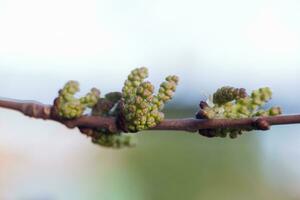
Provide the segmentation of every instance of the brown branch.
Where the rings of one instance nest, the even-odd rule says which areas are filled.
[[[2,99],[4,98],[0,99],[0,107],[14,110],[18,111],[22,113],[27,116],[35,118],[47,119],[51,119],[51,105],[45,105],[41,103],[34,101],[24,101],[9,99]]]
[[[293,124],[300,123],[300,113],[295,115],[287,115],[264,117],[253,118],[237,119],[213,119],[209,120],[186,118],[188,119],[167,119],[163,120],[160,124],[150,130],[163,130],[182,131],[195,132],[201,129],[233,128],[250,128],[258,130],[268,130],[270,125],[276,125]],[[31,101],[21,101],[9,99],[0,99],[0,107],[15,110],[20,112],[30,117],[47,120],[52,120],[57,121],[65,125],[69,128],[73,128],[77,127],[81,130],[87,130],[87,132],[89,128],[105,128],[112,132],[121,131],[117,124],[116,118],[112,117],[88,116],[83,116],[79,118],[72,120],[63,120],[52,114],[52,110],[50,105],[45,105],[37,102]]]

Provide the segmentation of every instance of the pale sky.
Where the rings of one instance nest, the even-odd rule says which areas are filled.
[[[85,90],[94,85],[105,91],[120,89],[126,76],[131,69],[141,66],[147,66],[150,70],[150,79],[157,84],[168,74],[178,74],[182,79],[178,94],[184,94],[187,88],[195,88],[192,96],[207,95],[217,88],[223,85],[232,85],[252,89],[266,85],[272,87],[276,91],[284,92],[285,88],[296,85],[300,69],[300,29],[299,18],[300,3],[296,1],[273,1],[265,0],[243,1],[234,0],[224,1],[168,0],[156,1],[152,0],[138,1],[54,0],[50,1],[32,0],[25,1],[19,0],[0,0],[0,61],[1,83],[9,86],[10,90],[16,89],[16,82],[21,81],[23,87],[27,90],[26,94],[19,96],[4,90],[1,94],[13,97],[34,98],[35,91],[29,91],[33,88],[39,89],[43,87],[49,91],[54,90],[70,79],[76,79],[82,82],[82,86]],[[53,96],[40,93],[38,100],[49,101]]]

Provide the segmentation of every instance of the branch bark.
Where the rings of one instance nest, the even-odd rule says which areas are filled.
[[[237,119],[214,119],[208,120],[188,118],[184,119],[167,119],[163,120],[160,124],[149,130],[163,130],[182,131],[195,132],[202,129],[232,128],[252,128],[258,130],[267,130],[270,125],[276,125],[293,124],[300,123],[300,114],[293,115],[285,115],[266,117],[251,118]],[[15,110],[20,112],[27,116],[39,119],[49,120],[53,120],[61,123],[65,125],[69,128],[73,128],[77,127],[81,129],[96,128],[105,128],[112,132],[121,131],[117,124],[117,119],[113,117],[87,116],[83,116],[79,118],[72,120],[63,120],[52,114],[52,105],[45,105],[41,103],[33,101],[22,101],[10,99],[5,99],[1,98],[0,101],[0,107]]]

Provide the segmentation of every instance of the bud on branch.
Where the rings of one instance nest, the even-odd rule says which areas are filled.
[[[233,139],[244,132],[248,132],[254,130],[267,130],[273,125],[279,125],[300,123],[300,114],[294,115],[281,115],[281,107],[272,107],[266,110],[262,107],[271,99],[272,93],[268,87],[255,90],[248,96],[245,89],[226,86],[219,89],[213,94],[213,100],[201,101],[199,105],[199,110],[196,114],[196,118],[176,119],[164,119],[163,107],[166,102],[172,99],[174,94],[179,80],[177,76],[169,76],[161,84],[158,93],[154,95],[154,86],[148,81],[144,81],[148,76],[148,70],[143,67],[134,70],[130,73],[121,92],[111,92],[102,97],[100,91],[94,87],[84,97],[78,98],[74,96],[79,90],[79,84],[75,81],[70,81],[59,91],[58,96],[54,101],[53,105],[46,105],[32,101],[22,101],[10,99],[0,99],[0,107],[18,111],[30,117],[47,120],[53,120],[63,124],[69,128],[77,128],[84,134],[92,138],[92,142],[99,145],[116,148],[126,147],[134,145],[132,141],[132,133],[138,132],[144,130],[162,130],[196,132],[207,137],[225,137],[228,135]],[[86,115],[83,114],[86,108],[91,108],[91,112]]]

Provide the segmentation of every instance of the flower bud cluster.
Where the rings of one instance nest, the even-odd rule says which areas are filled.
[[[92,129],[88,130],[90,131],[89,135],[92,135],[92,142],[101,146],[113,148],[131,147],[135,146],[136,138],[135,140],[135,135],[127,134],[126,134],[119,132],[113,133],[104,128],[100,128],[102,129]],[[97,103],[93,106],[92,111],[92,115],[95,116],[100,116],[105,117],[112,116],[117,117],[118,113],[118,105],[122,97],[122,93],[118,92],[111,92],[107,94],[106,94],[104,98],[99,98]]]
[[[68,81],[65,85],[59,92],[59,96],[55,99],[54,104],[54,112],[58,114],[59,117],[66,119],[73,119],[81,116],[84,112],[86,108],[91,108],[91,115],[96,116],[112,116],[116,117],[118,110],[118,105],[122,97],[122,93],[118,92],[111,92],[106,94],[104,98],[100,98],[100,91],[93,87],[90,92],[83,97],[79,98],[74,97],[75,93],[79,91],[79,83],[75,81]],[[88,135],[92,138],[92,142],[99,145],[107,147],[115,148],[130,147],[135,146],[135,139],[133,135],[129,134],[124,134],[119,132],[113,133],[104,128],[98,129],[80,129],[83,133]]]
[[[126,147],[133,147],[136,145],[136,141],[135,138],[128,134],[124,134],[120,133],[122,134],[100,134],[98,138],[93,138],[92,141],[95,145],[96,144],[106,147],[114,148],[118,149]]]
[[[272,92],[269,87],[264,87],[266,88],[261,88],[257,90],[254,90],[251,94],[251,98],[253,106],[257,106],[255,107],[254,108],[262,106],[272,98]]]
[[[149,82],[143,80],[148,77],[148,72],[147,68],[143,67],[142,68],[138,68],[132,71],[125,82],[123,89],[124,114],[126,125],[130,133],[131,132],[136,132],[150,128],[155,126],[161,122],[164,118],[164,114],[160,111],[163,109],[165,103],[171,99],[174,94],[176,87],[178,83],[178,77],[174,76],[167,76],[166,81],[161,84],[158,94],[154,96],[154,86]]]
[[[160,86],[158,94],[154,96],[154,87],[149,81],[144,81],[148,76],[148,68],[142,67],[132,71],[125,82],[122,92],[113,92],[106,94],[104,98],[100,98],[100,91],[93,87],[84,97],[78,98],[74,96],[79,90],[79,83],[75,81],[69,81],[59,92],[59,96],[55,99],[53,109],[54,116],[60,117],[63,119],[72,119],[80,117],[84,112],[86,108],[91,108],[91,115],[96,116],[123,118],[124,126],[120,126],[123,131],[135,132],[153,127],[159,123],[164,119],[164,115],[161,111],[163,108],[165,103],[171,99],[175,92],[178,81],[178,77],[174,76],[168,76],[164,82]],[[115,148],[129,147],[134,146],[134,139],[132,134],[124,134],[119,131],[111,133],[108,129],[104,128],[99,129],[95,128],[80,128],[81,132],[93,138],[91,142],[104,146]]]
[[[271,116],[280,115],[282,112],[280,107],[273,107],[267,110],[261,108],[271,99],[272,95],[271,89],[267,87],[258,89],[253,91],[250,96],[245,95],[246,91],[243,89],[237,89],[229,87],[224,87],[217,90],[213,97],[213,102],[212,106],[204,102],[200,103],[200,109],[196,115],[196,118],[201,119],[235,119],[248,118],[260,116]],[[224,128],[223,129],[209,130],[200,130],[199,133],[206,136],[211,137],[219,136],[220,137],[226,137],[228,134],[231,138],[235,138],[238,135],[242,134],[242,131],[250,131],[250,129]],[[243,94],[244,95],[238,95],[236,94]],[[224,97],[224,100],[221,99]]]
[[[159,91],[157,95],[157,100],[161,102],[159,103],[158,104],[158,105],[162,105],[171,99],[172,99],[172,95],[173,96],[176,89],[176,87],[178,83],[179,79],[178,77],[173,75],[174,76],[170,76],[166,77],[165,81],[160,85]]]
[[[70,81],[65,84],[65,86],[59,92],[59,96],[56,98],[54,106],[55,106],[59,116],[60,117],[67,119],[72,119],[80,117],[83,113],[87,107],[92,107],[96,104],[98,100],[100,95],[100,91],[95,88],[92,89],[86,96],[79,99],[78,99],[74,97],[75,93],[79,91],[79,83],[75,81]]]
[[[266,110],[258,110],[255,114],[254,116],[262,117],[273,116],[280,115],[282,112],[280,107],[271,107],[270,109]]]
[[[216,104],[221,105],[231,101],[246,97],[247,95],[246,90],[243,88],[236,88],[228,86],[224,86],[226,87],[219,88],[213,95],[213,103]]]
[[[133,95],[136,91],[137,87],[148,77],[148,69],[144,67],[140,67],[142,68],[137,68],[132,71],[131,72],[128,76],[127,80],[125,81],[124,86],[122,90],[123,96],[124,98],[128,98]]]
[[[100,95],[100,91],[98,89],[94,88],[92,88],[90,92],[86,94],[86,96],[80,98],[79,100],[82,105],[86,105],[86,107],[91,108],[98,102]]]

